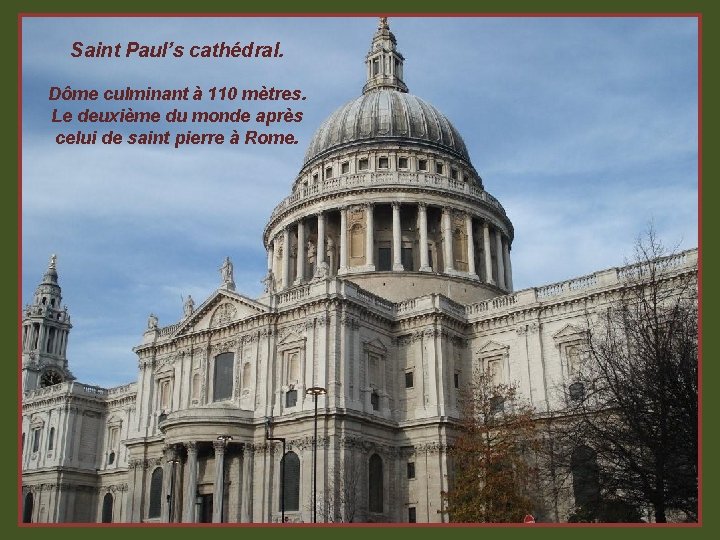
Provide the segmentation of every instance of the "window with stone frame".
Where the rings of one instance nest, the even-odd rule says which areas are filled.
[[[562,372],[567,393],[567,398],[572,401],[576,401],[584,399],[585,395],[585,386],[581,379],[583,363],[587,352],[587,330],[574,325],[569,324],[552,336],[555,342],[559,352]]]
[[[108,433],[107,437],[108,443],[107,445],[108,465],[111,465],[115,463],[118,449],[119,436],[120,430],[120,426],[118,422],[116,425],[112,425],[108,427]]]
[[[153,470],[151,477],[149,495],[148,518],[159,518],[161,514],[162,485],[163,483],[163,471],[161,467],[158,467]]]
[[[387,156],[383,156],[378,158],[378,168],[381,169],[388,169],[389,167],[389,159]]]
[[[158,404],[161,411],[166,411],[170,409],[171,403],[171,382],[169,378],[165,378],[158,381],[159,393],[159,400]]]
[[[401,169],[408,169],[409,167],[409,161],[407,157],[399,157],[398,160],[398,168]]]
[[[193,401],[197,401],[200,397],[201,385],[201,378],[199,372],[195,372],[192,376],[191,383],[191,397]]]
[[[290,351],[286,351],[284,355],[285,359],[285,366],[286,374],[285,385],[291,385],[298,384],[300,381],[300,350],[292,350]]]
[[[54,427],[51,427],[49,431],[47,447],[48,447],[48,451],[52,451],[54,449],[55,429]]]
[[[284,484],[282,489],[284,492],[284,498],[285,511],[299,511],[300,507],[300,461],[298,456],[294,451],[290,451],[285,454],[281,460],[281,476],[284,480]],[[280,501],[279,504],[280,505],[284,501]]]
[[[32,453],[38,453],[40,446],[40,442],[42,430],[42,427],[36,427],[38,428],[33,428],[32,433]]]
[[[418,162],[418,170],[421,171],[427,171],[428,169],[428,164],[427,159],[419,159]]]
[[[332,167],[326,167],[325,172],[325,178],[328,179],[332,178],[332,175],[333,171]]]
[[[221,401],[231,399],[233,394],[233,381],[234,359],[234,354],[230,352],[225,352],[215,356],[215,365],[213,383],[213,401]]]
[[[368,170],[369,168],[369,159],[367,158],[360,158],[358,162],[358,170],[363,171]]]
[[[377,454],[373,454],[369,460],[369,487],[368,491],[369,495],[368,499],[369,505],[369,511],[375,513],[382,513],[384,508],[383,501],[383,467],[382,458]]]
[[[405,372],[405,388],[413,388],[414,386],[414,370],[410,370]]]
[[[442,175],[444,171],[444,164],[441,162],[436,162],[435,165],[435,170],[436,174]]]
[[[349,162],[346,161],[341,164],[341,174],[345,174],[349,173]]]

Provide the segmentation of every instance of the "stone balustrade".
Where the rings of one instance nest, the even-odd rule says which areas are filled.
[[[347,174],[328,179],[321,183],[300,187],[276,206],[271,215],[271,222],[281,213],[319,196],[341,192],[357,188],[383,187],[414,188],[429,188],[467,195],[496,209],[505,217],[506,211],[497,199],[478,186],[440,175],[427,172],[366,172]]]

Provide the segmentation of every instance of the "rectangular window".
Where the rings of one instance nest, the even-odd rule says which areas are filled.
[[[286,392],[286,401],[285,406],[288,407],[292,407],[296,406],[297,402],[297,390],[293,389]]]
[[[217,355],[215,359],[215,365],[213,387],[214,391],[213,396],[214,401],[218,401],[231,399],[233,387],[233,376],[234,354],[229,352]]]
[[[423,171],[427,171],[427,160],[425,159],[420,159],[418,162],[418,170]]]
[[[415,463],[413,462],[408,462],[407,465],[407,478],[410,479],[414,479],[415,477]]]
[[[457,180],[458,178],[458,173],[457,169],[453,169],[455,168],[451,169],[451,178]]]
[[[405,271],[413,271],[413,253],[411,247],[401,247],[401,260],[403,267]]]
[[[391,248],[388,246],[380,246],[378,252],[378,262],[377,269],[380,271],[391,271]]]
[[[435,166],[435,170],[436,174],[443,174],[444,167],[443,169],[443,163],[437,162],[436,162]]]
[[[409,371],[405,373],[405,387],[408,388],[412,388],[414,385],[414,373],[413,371]]]
[[[368,170],[369,166],[369,160],[366,158],[361,158],[358,162],[358,170]]]
[[[379,396],[377,392],[373,391],[371,395],[371,405],[374,411],[375,410],[379,410]]]
[[[406,157],[400,157],[398,160],[398,168],[403,169],[408,169],[409,167],[408,163],[408,158]]]
[[[341,165],[341,173],[343,174],[347,174],[349,171],[349,162],[343,162]]]
[[[312,177],[313,183],[317,183],[318,179],[318,173],[314,173]]]
[[[377,59],[373,59],[372,64],[372,72],[373,76],[377,75],[379,72],[379,59],[375,58]]]
[[[459,388],[459,373],[456,372],[454,375],[454,386],[455,388]]]
[[[408,522],[411,523],[416,523],[416,508],[414,507],[409,507],[408,510]]]
[[[325,178],[327,179],[332,178],[332,167],[327,167],[325,170]]]
[[[387,157],[380,157],[378,160],[378,168],[381,169],[388,169],[389,167],[389,158]]]
[[[41,430],[39,429],[35,429],[33,431],[32,453],[38,452],[40,444],[40,436]]]

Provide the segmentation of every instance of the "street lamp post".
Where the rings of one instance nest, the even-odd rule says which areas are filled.
[[[313,450],[313,523],[317,523],[317,442],[317,420],[318,416],[317,401],[318,396],[327,394],[326,389],[321,387],[311,387],[306,390],[306,394],[314,396],[314,427]]]
[[[286,452],[286,439],[281,437],[272,437],[271,434],[273,418],[271,417],[266,417],[265,428],[265,438],[269,441],[280,441],[282,445],[281,473],[280,486],[281,523],[285,523],[285,464],[284,460]]]
[[[232,441],[232,436],[228,435],[220,435],[216,439],[222,443],[223,449],[222,458],[222,463],[219,471],[216,471],[216,476],[219,476],[220,483],[219,512],[219,522],[223,522],[224,499],[225,483],[225,455],[224,455],[228,442]]]

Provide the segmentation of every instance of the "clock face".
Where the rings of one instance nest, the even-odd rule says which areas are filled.
[[[45,387],[55,385],[61,383],[63,380],[61,375],[57,372],[53,370],[49,370],[42,374],[41,381],[41,387]]]

